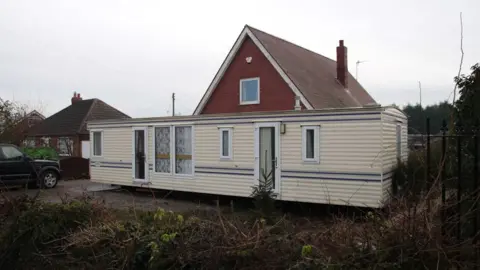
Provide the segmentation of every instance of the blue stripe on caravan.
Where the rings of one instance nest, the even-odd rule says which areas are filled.
[[[106,165],[102,165],[104,166],[100,166],[98,167],[107,168],[115,168],[128,169],[132,169],[132,167],[122,166],[116,166]]]
[[[121,165],[126,164],[130,164],[131,166],[132,162],[115,162],[99,161],[90,161],[93,162],[97,162],[105,164],[119,164]]]
[[[245,173],[229,172],[223,172],[207,171],[195,170],[195,173],[212,174],[218,174],[231,175],[235,175],[250,176],[254,176],[254,174],[252,173]]]
[[[381,180],[379,179],[365,179],[345,178],[333,178],[329,177],[309,176],[301,176],[295,175],[297,176],[289,175],[282,175],[281,177],[283,178],[298,179],[298,178],[303,179],[312,179],[329,180],[338,181],[336,180],[344,181],[348,181],[367,182],[381,182]]]
[[[334,172],[314,171],[306,171],[288,170],[283,170],[280,172],[285,173],[297,173],[302,174],[300,173],[307,174],[318,174],[337,175],[346,175],[357,176],[355,175],[362,176],[376,176],[380,177],[382,175],[379,173],[361,173],[341,172]]]
[[[231,170],[248,171],[252,171],[255,169],[247,168],[241,168],[223,167],[217,167],[199,166],[194,167],[197,169],[218,170]]]

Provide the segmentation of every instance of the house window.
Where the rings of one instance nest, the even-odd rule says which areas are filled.
[[[402,148],[401,141],[401,125],[399,124],[397,124],[396,129],[396,155],[398,160],[402,159],[401,158],[401,146]]]
[[[310,162],[314,162],[318,163],[319,161],[319,126],[303,126],[302,129],[302,157],[303,161]]]
[[[220,158],[223,159],[232,159],[232,132],[233,128],[221,128],[219,129],[220,135]]]
[[[25,147],[34,147],[36,146],[35,141],[35,139],[25,139],[23,143]]]
[[[59,139],[58,137],[57,144],[58,154],[61,156],[71,156],[73,152],[73,142],[70,138],[66,137],[60,137]]]
[[[168,125],[168,127],[155,127],[155,172],[167,173],[171,172],[171,129]]]
[[[101,131],[94,131],[93,134],[93,156],[100,157],[98,156],[102,156],[103,152],[103,135]]]
[[[175,174],[185,174],[189,175],[193,174],[193,147],[192,126],[176,126],[174,135],[175,139]]]
[[[240,103],[241,105],[248,104],[256,104],[260,103],[260,92],[259,94],[260,89],[259,87],[260,83],[260,79],[258,78],[250,78],[248,79],[241,79],[240,82]]]

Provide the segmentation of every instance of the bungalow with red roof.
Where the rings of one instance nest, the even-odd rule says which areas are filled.
[[[31,147],[46,146],[55,148],[60,156],[72,156],[90,158],[90,134],[87,129],[87,121],[96,120],[119,119],[126,119],[130,118],[129,116],[99,99],[96,98],[83,100],[79,93],[75,93],[71,99],[71,104],[60,111],[47,118],[29,130],[27,139],[25,140],[25,144]]]

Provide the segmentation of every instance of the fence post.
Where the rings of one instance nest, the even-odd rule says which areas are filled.
[[[480,213],[478,207],[478,200],[480,197],[480,193],[478,189],[478,171],[479,167],[478,150],[479,150],[478,145],[478,123],[476,123],[474,130],[473,138],[474,142],[474,156],[473,179],[473,198],[474,202],[473,209],[473,228],[474,244],[477,244],[478,238],[477,233],[478,235],[479,230],[478,225],[478,220],[480,217]]]
[[[446,133],[448,128],[447,127],[447,121],[444,119],[442,123],[442,150],[440,174],[441,189],[442,195],[442,208],[441,212],[442,224],[441,222],[442,230],[442,235],[445,237],[446,232],[445,227],[446,218],[445,213],[446,194],[445,179],[446,156]]]
[[[457,225],[457,239],[460,240],[461,238],[461,215],[462,205],[461,201],[462,197],[462,182],[461,184],[462,178],[462,150],[461,152],[462,144],[462,129],[461,124],[462,123],[458,122],[456,128],[457,134],[456,132],[457,144],[457,154],[456,152],[457,158],[457,203]]]

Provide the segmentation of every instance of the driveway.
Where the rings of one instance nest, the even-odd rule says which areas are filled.
[[[30,196],[34,196],[38,194],[38,198],[44,201],[53,202],[60,202],[66,199],[87,195],[92,197],[97,200],[103,201],[108,207],[122,209],[134,208],[138,210],[154,210],[160,207],[168,211],[181,212],[200,209],[214,209],[214,206],[206,204],[195,203],[191,201],[185,200],[164,199],[163,196],[155,196],[159,194],[146,191],[142,191],[130,192],[108,185],[93,183],[88,180],[71,180],[69,181],[60,181],[56,187],[52,189],[44,189],[44,190],[20,188],[12,189],[2,191],[0,196],[10,197],[25,194]]]

